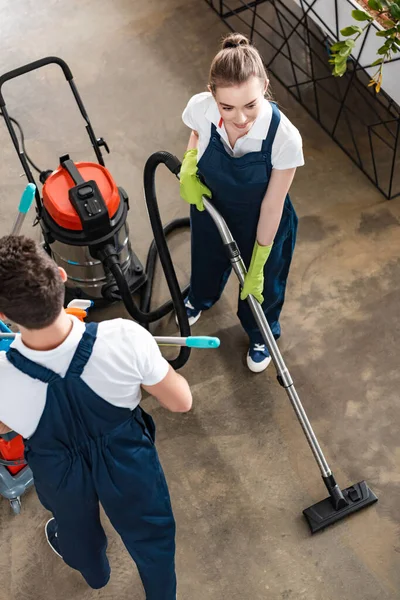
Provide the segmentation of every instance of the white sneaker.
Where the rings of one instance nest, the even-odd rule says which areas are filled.
[[[249,350],[247,354],[247,365],[250,370],[254,373],[258,373],[262,372],[267,368],[271,361],[271,357],[268,350],[264,344],[256,344],[251,344]]]
[[[185,309],[186,307],[186,311],[188,318],[190,328],[191,327],[198,321],[203,311],[199,311],[194,308],[188,299],[187,297],[184,301]],[[178,326],[178,320],[176,315],[175,319]]]
[[[49,545],[55,554],[61,558],[62,558],[58,544],[57,529],[55,518],[51,518],[45,525],[45,533],[47,541]]]

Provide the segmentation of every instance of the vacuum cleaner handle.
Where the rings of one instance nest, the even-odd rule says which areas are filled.
[[[56,64],[60,66],[64,73],[66,80],[70,82],[73,78],[71,70],[65,61],[57,57],[45,57],[12,70],[0,76],[0,107],[3,108],[6,104],[1,89],[4,83],[10,80],[38,69],[50,64]]]
[[[20,152],[19,143],[12,125],[11,119],[7,112],[5,100],[2,91],[2,85],[8,81],[51,64],[57,64],[62,70],[65,77],[69,84],[80,112],[86,123],[86,129],[98,162],[100,165],[105,166],[101,150],[102,146],[109,154],[109,149],[107,144],[103,138],[97,138],[84,105],[74,81],[71,70],[64,60],[53,56],[40,59],[17,68],[6,73],[0,76],[0,110],[4,119],[14,145],[29,182],[35,183],[27,161],[23,152]],[[36,195],[38,215],[41,211],[41,204],[39,192]]]
[[[284,361],[271,330],[261,305],[253,296],[249,295],[247,300],[258,327],[267,346],[276,369],[278,382],[285,390],[293,408],[321,472],[322,478],[329,493],[329,498],[303,511],[313,533],[330,524],[356,511],[373,503],[378,499],[364,481],[342,491],[336,481],[323,453],[294,385],[293,381]],[[233,269],[239,280],[241,286],[243,286],[247,271],[238,247],[225,221],[207,197],[203,196],[204,206],[214,222],[220,234]]]
[[[323,478],[328,478],[333,475],[320,447],[311,425],[295,388],[292,379],[281,354],[263,311],[261,306],[253,296],[249,295],[247,299],[249,305],[258,327],[267,346],[276,369],[278,381],[285,389],[304,432],[311,449],[321,471]],[[238,247],[224,219],[206,196],[203,196],[204,206],[214,222],[220,234],[225,248],[230,260],[233,269],[239,280],[240,285],[243,286],[247,271]]]

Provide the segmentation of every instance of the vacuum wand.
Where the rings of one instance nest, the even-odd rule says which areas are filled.
[[[258,327],[267,346],[276,369],[278,382],[285,390],[287,394],[321,472],[322,477],[330,496],[326,499],[303,511],[313,533],[364,507],[376,502],[377,498],[364,481],[344,490],[340,489],[327,462],[295,388],[293,382],[261,306],[253,296],[249,295],[247,300]],[[217,227],[234,271],[242,287],[247,271],[237,245],[225,221],[206,196],[203,196],[204,206]]]

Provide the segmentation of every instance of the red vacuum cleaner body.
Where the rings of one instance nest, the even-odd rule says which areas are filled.
[[[129,207],[128,197],[125,191],[117,186],[109,171],[102,165],[90,162],[75,163],[66,155],[60,158],[60,166],[53,172],[44,176],[42,217],[40,222],[47,250],[57,264],[65,269],[68,278],[66,284],[68,297],[95,300],[113,297],[118,300],[118,292],[114,279],[95,253],[106,244],[112,244],[116,251],[118,259],[132,294],[147,280],[144,270],[139,260],[132,250],[129,238],[129,230],[126,218]]]

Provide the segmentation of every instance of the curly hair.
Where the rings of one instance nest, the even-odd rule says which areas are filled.
[[[0,311],[11,320],[27,329],[42,329],[52,324],[60,313],[63,306],[65,290],[59,269],[55,263],[35,241],[25,236],[10,236],[0,237]]]

